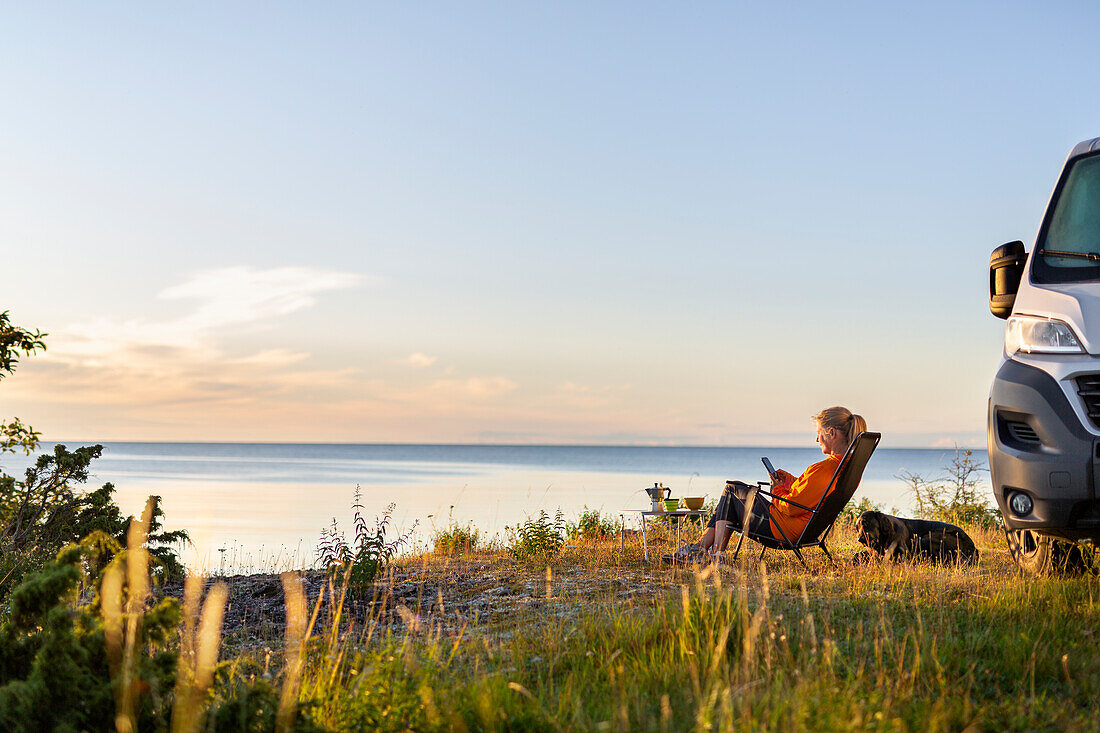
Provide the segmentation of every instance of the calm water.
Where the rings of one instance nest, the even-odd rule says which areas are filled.
[[[435,527],[446,525],[449,513],[458,523],[470,522],[492,535],[542,509],[552,512],[560,507],[570,519],[587,506],[615,515],[649,505],[642,488],[659,481],[672,488],[672,496],[701,495],[716,498],[728,478],[753,482],[767,478],[759,457],[767,454],[776,466],[796,474],[822,456],[816,448],[742,448],[543,446],[106,443],[103,457],[94,463],[92,485],[114,482],[117,501],[126,513],[138,513],[149,493],[162,495],[169,528],[187,528],[196,546],[186,556],[192,566],[230,571],[311,563],[320,531],[335,519],[348,531],[355,485],[361,486],[365,516],[372,518],[394,503],[394,527],[408,529],[417,521],[416,538],[422,545]],[[879,449],[872,458],[857,494],[905,513],[912,502],[897,474],[903,470],[931,477],[940,475],[953,450]],[[10,474],[21,470],[29,461],[6,456],[4,466]],[[975,458],[986,466],[986,451],[975,451]]]

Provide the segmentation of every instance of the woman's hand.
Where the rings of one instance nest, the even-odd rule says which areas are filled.
[[[773,488],[787,488],[795,481],[796,477],[787,471],[780,469],[775,469],[776,479]]]

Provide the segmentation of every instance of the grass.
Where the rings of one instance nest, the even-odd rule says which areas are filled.
[[[482,532],[470,523],[466,525],[459,525],[452,520],[444,529],[435,531],[431,537],[433,552],[440,554],[453,555],[474,552],[483,542]]]
[[[771,554],[763,564],[694,571],[646,564],[635,545],[595,540],[566,551],[545,567],[516,564],[491,551],[456,559],[429,555],[398,561],[381,584],[372,616],[314,641],[302,673],[301,696],[314,702],[313,719],[330,729],[431,730],[1096,730],[1100,686],[1099,615],[1094,600],[1100,586],[1094,578],[1032,580],[1018,576],[999,535],[974,531],[984,557],[977,567],[943,568],[921,565],[830,566],[818,556],[807,573],[791,556]],[[467,603],[502,586],[511,589],[499,601],[471,609]],[[841,557],[856,550],[852,530],[842,530],[835,544]],[[391,590],[418,587],[398,600]]]
[[[212,585],[204,594],[192,578],[185,587],[172,715],[172,730],[386,730],[544,731],[921,730],[1097,730],[1100,710],[1100,613],[1094,600],[1100,590],[1097,577],[1025,579],[1015,570],[1001,534],[971,529],[983,556],[979,565],[955,567],[896,564],[832,565],[816,552],[807,571],[789,554],[772,552],[759,564],[748,554],[740,564],[694,568],[670,567],[644,560],[639,537],[579,537],[543,562],[515,561],[504,547],[393,558],[365,595],[344,596],[340,579],[328,575],[311,601],[298,573],[283,574],[287,622],[255,628],[248,643],[233,643],[221,630],[232,578]],[[104,580],[102,610],[119,729],[136,727],[141,686],[136,686],[146,594],[146,553],[132,551]],[[831,545],[837,558],[851,558],[859,548],[851,526],[839,528]],[[666,551],[672,540],[656,523],[650,533],[650,553]],[[145,525],[134,524],[129,546],[142,547]]]

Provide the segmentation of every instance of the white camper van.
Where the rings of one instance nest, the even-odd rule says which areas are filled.
[[[1078,144],[1068,157],[1052,195],[1030,255],[1020,240],[997,247],[990,258],[989,305],[994,316],[1007,319],[1003,359],[993,383],[988,404],[988,447],[994,492],[1006,525],[1014,557],[1023,569],[1036,573],[1080,570],[1085,560],[1078,544],[1091,544],[1100,539],[1100,223],[1100,137]]]

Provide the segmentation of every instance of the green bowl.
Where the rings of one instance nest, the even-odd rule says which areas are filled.
[[[665,511],[675,511],[679,506],[679,499],[668,498],[663,501]]]

